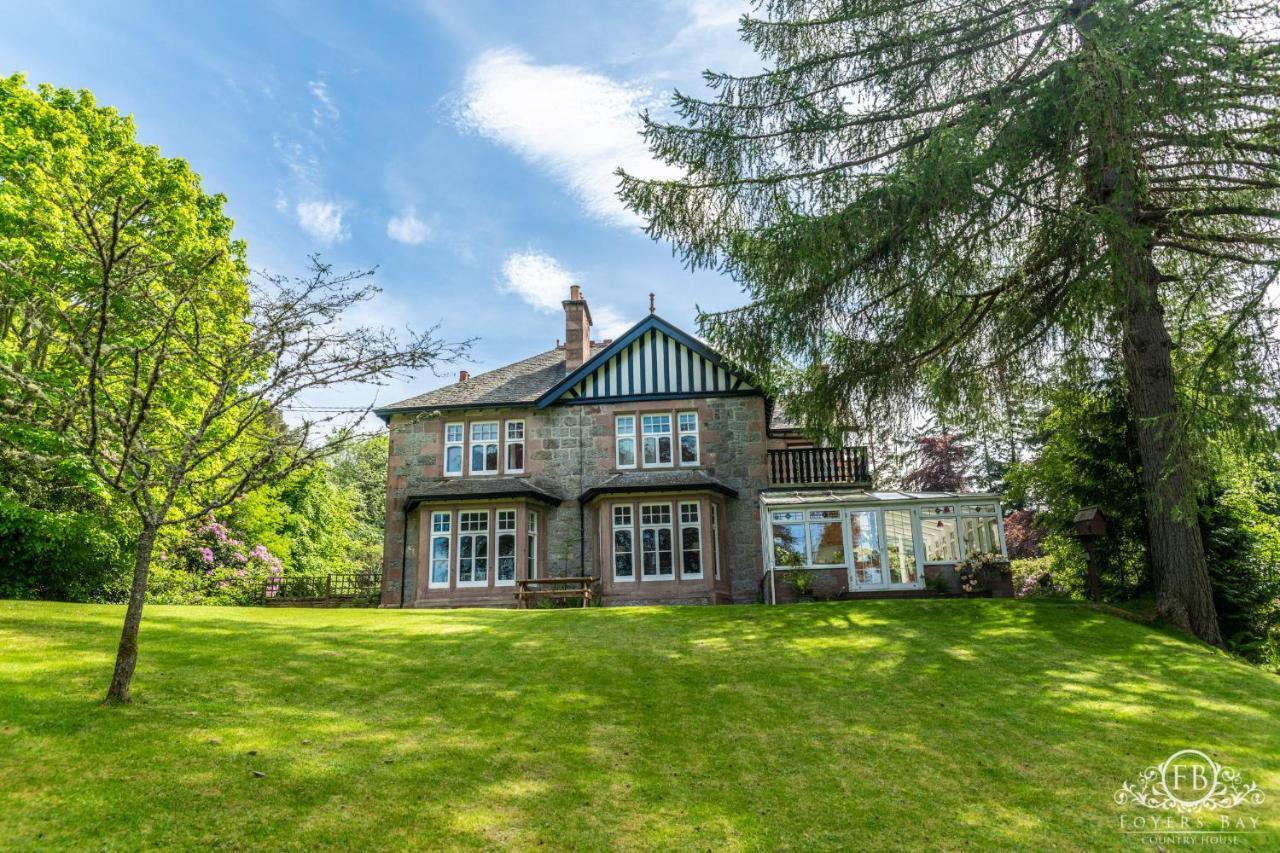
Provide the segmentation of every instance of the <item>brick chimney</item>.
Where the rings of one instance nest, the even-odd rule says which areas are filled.
[[[586,301],[582,296],[579,285],[572,285],[570,289],[570,298],[562,302],[565,312],[565,361],[566,371],[573,371],[583,364],[590,356],[591,315]]]
[[[465,370],[459,370],[458,382],[466,382],[469,378],[469,372]]]

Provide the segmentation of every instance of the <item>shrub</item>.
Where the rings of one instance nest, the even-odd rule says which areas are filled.
[[[1055,581],[1053,573],[1053,558],[1045,557],[1012,560],[1011,564],[1013,579],[1013,587],[1015,596],[1020,598],[1050,596],[1065,596],[1068,592],[1061,584]]]
[[[256,603],[264,592],[268,597],[278,590],[282,575],[282,562],[260,543],[250,548],[227,527],[211,515],[207,521],[184,537],[176,548],[158,553],[154,563],[148,596],[157,603],[239,605]]]

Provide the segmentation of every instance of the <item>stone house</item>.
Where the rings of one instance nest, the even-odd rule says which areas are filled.
[[[596,594],[605,604],[746,602],[783,599],[795,593],[783,581],[789,572],[810,572],[819,595],[907,594],[923,589],[927,575],[953,576],[952,568],[967,552],[1005,552],[999,506],[995,496],[872,492],[865,447],[818,448],[778,418],[770,399],[702,342],[652,313],[615,340],[591,341],[591,310],[576,285],[564,303],[565,342],[553,349],[473,378],[463,371],[458,382],[376,410],[391,428],[382,604],[390,607],[511,606],[519,579],[587,575],[598,579]]]

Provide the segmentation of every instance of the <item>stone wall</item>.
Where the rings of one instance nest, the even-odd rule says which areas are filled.
[[[383,594],[383,606],[398,606],[400,600],[403,509],[407,497],[441,481],[444,422],[524,418],[526,426],[525,473],[521,474],[565,499],[562,505],[545,511],[545,573],[554,576],[600,572],[592,512],[581,512],[577,496],[619,472],[614,466],[614,415],[628,413],[698,411],[701,447],[699,469],[737,490],[739,496],[726,502],[724,571],[728,574],[732,601],[755,601],[762,569],[758,492],[768,481],[767,439],[763,397],[753,395],[714,397],[689,400],[551,406],[542,410],[522,409],[455,411],[433,415],[394,415],[391,424]],[[415,589],[418,560],[416,512],[409,517],[406,589]]]

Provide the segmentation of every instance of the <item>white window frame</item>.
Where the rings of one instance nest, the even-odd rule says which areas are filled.
[[[518,540],[517,536],[518,516],[518,510],[514,507],[502,507],[495,510],[494,514],[493,551],[493,569],[492,573],[495,586],[515,586],[518,569]],[[511,578],[507,580],[501,580],[501,541],[504,536],[509,536],[511,540]],[[509,516],[509,527],[504,527],[504,516]]]
[[[450,422],[444,424],[444,454],[442,458],[442,472],[445,477],[462,477],[467,463],[466,441],[466,424],[462,422]],[[449,457],[449,450],[453,447],[459,448],[459,466],[457,471],[450,471],[448,463]],[[455,440],[450,440],[450,429],[457,427],[459,437]]]
[[[698,413],[694,411],[685,411],[676,413],[676,458],[680,466],[692,467],[700,465],[700,438]],[[683,440],[688,435],[693,436],[694,456],[692,461],[686,462],[683,458]],[[686,429],[684,423],[685,418],[692,418],[692,429]]]
[[[513,419],[505,421],[502,429],[503,443],[502,465],[505,473],[524,473],[525,467],[525,421],[521,419]],[[513,446],[519,446],[521,451],[521,464],[518,468],[510,466],[510,453]],[[511,433],[514,426],[519,426],[519,436],[513,438]]]
[[[846,567],[849,562],[849,545],[851,537],[847,522],[847,510],[875,509],[875,507],[847,507],[824,505],[772,506],[768,516],[770,550],[768,555],[771,562],[779,571],[808,570],[838,570]],[[778,522],[785,525],[801,525],[804,563],[794,566],[779,566],[776,560],[776,546],[773,533],[774,515],[781,513],[798,513],[802,517],[798,520]],[[827,525],[833,522],[840,523],[845,554],[845,560],[839,563],[817,564],[813,562],[813,552],[810,529],[810,525]],[[813,519],[810,513],[833,512],[838,513],[838,519]]]
[[[639,419],[640,431],[639,454],[636,460],[639,466],[645,468],[670,468],[675,467],[677,456],[674,434],[675,418],[671,412],[650,412],[641,414]],[[645,449],[651,439],[655,448],[655,460],[660,459],[660,440],[665,437],[668,442],[670,461],[665,463],[658,461],[650,463],[645,460]],[[666,430],[661,432],[654,432],[650,433],[645,431],[645,420],[650,419],[659,419],[666,418]]]
[[[915,531],[920,550],[921,577],[923,574],[923,566],[929,565],[946,566],[954,566],[965,560],[965,550],[963,538],[963,530],[960,520],[959,504],[955,502],[944,502],[924,505],[915,506]],[[958,557],[954,560],[931,560],[928,555],[923,530],[928,520],[938,520],[939,518],[950,521],[955,527],[956,532]],[[929,511],[949,507],[953,510],[951,516],[941,516],[935,515],[928,519],[926,515]]]
[[[457,556],[455,562],[456,566],[457,588],[466,588],[487,587],[493,574],[490,557],[490,547],[492,543],[490,510],[458,510]],[[471,547],[471,581],[462,581],[462,544],[464,539],[469,539]],[[464,530],[464,516],[479,515],[484,518],[484,528],[479,530]],[[477,559],[483,559],[486,577],[482,580],[475,580]],[[476,543],[482,536],[485,544],[482,554],[477,552]]]
[[[1003,516],[1002,509],[998,501],[992,500],[975,500],[958,504],[956,517],[959,535],[958,536],[962,558],[966,560],[969,555],[965,536],[964,521],[971,518],[986,519],[995,519],[1000,556],[1007,559],[1007,544],[1004,539]],[[992,511],[984,511],[976,509],[983,506],[992,506]]]
[[[526,572],[527,578],[536,579],[538,568],[538,512],[529,511],[527,521],[527,539]]]
[[[635,524],[636,516],[635,508],[629,504],[619,504],[611,507],[611,560],[613,581],[621,583],[631,583],[637,581],[637,573],[636,528]],[[617,574],[617,535],[618,531],[626,531],[630,536],[630,547],[627,553],[630,564],[631,572],[630,576]],[[625,512],[625,522],[619,522],[620,512]]]
[[[638,419],[635,414],[615,415],[615,466],[619,469],[636,469],[639,464],[639,437],[637,433]],[[621,447],[623,441],[630,441],[632,449],[632,464],[623,464],[621,460]],[[630,423],[630,432],[624,434],[621,428],[623,420]]]
[[[675,517],[671,503],[642,503],[637,506],[637,515],[639,519],[640,560],[638,577],[642,581],[674,581],[676,576],[676,551]],[[655,547],[653,551],[655,572],[651,577],[644,574],[644,560],[646,553],[644,546],[644,533],[648,530],[654,531],[654,541]],[[670,543],[669,554],[671,571],[666,574],[660,572],[662,550],[659,546],[662,530],[667,531]],[[667,521],[644,523],[645,509],[665,509]]]
[[[468,424],[468,453],[469,473],[474,476],[495,476],[500,472],[502,462],[501,423],[497,421],[475,421]],[[474,456],[477,446],[487,448],[491,445],[495,447],[495,468],[491,470],[485,469],[477,470],[474,465]],[[484,439],[477,441],[475,435],[477,427],[487,427],[491,425],[494,429],[494,436],[492,440]],[[487,452],[483,455],[487,456]]]
[[[701,505],[698,501],[678,503],[678,526],[676,546],[679,552],[680,573],[681,579],[697,580],[705,577],[705,565],[703,541]],[[686,549],[684,545],[684,536],[686,529],[695,531],[697,538],[697,551],[699,568],[697,572],[686,572],[685,561]],[[691,516],[685,512],[689,509],[693,510]]]
[[[711,510],[711,529],[713,560],[714,579],[718,581],[721,577],[721,553],[720,544],[719,513],[718,504],[712,503],[710,508]]]
[[[449,587],[452,574],[452,511],[432,511],[429,518],[430,534],[428,540],[427,565],[427,586],[431,589],[445,589]],[[437,540],[443,540],[445,544],[445,553],[444,560],[445,576],[442,582],[434,580],[435,558],[435,545]]]

